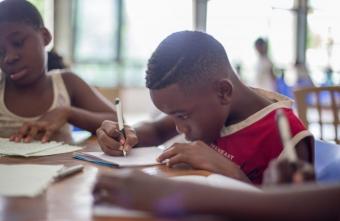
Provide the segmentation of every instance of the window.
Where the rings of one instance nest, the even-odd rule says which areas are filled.
[[[98,86],[144,86],[144,78],[147,61],[153,51],[160,42],[168,35],[176,31],[192,29],[192,0],[149,0],[145,1],[133,0],[101,0],[101,4],[95,4],[90,0],[78,0],[75,9],[75,26],[74,57],[76,72],[88,82]]]
[[[242,69],[241,77],[248,82],[252,82],[254,74],[254,65],[256,58],[256,54],[254,48],[254,41],[259,37],[264,37],[269,39],[269,52],[276,67],[282,68],[286,68],[294,63],[295,51],[294,30],[295,24],[294,15],[291,9],[293,8],[293,0],[259,0],[255,1],[241,0],[212,0],[208,2],[207,28],[207,32],[216,37],[224,46],[231,62],[233,66],[240,65]]]
[[[340,22],[339,24],[340,16],[338,9],[340,6],[340,2],[332,0],[310,0],[310,10],[308,16],[308,36],[306,57],[311,70],[313,79],[319,84],[340,84],[340,75],[338,74],[340,70]],[[327,67],[333,69],[333,74],[331,75],[324,74]]]

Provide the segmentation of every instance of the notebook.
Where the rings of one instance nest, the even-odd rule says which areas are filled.
[[[150,166],[160,164],[160,163],[156,161],[157,157],[164,151],[157,147],[140,147],[138,148],[134,148],[129,151],[126,157],[122,156],[110,156],[102,152],[77,152],[73,154],[75,159],[83,160],[91,162],[102,165],[118,167],[127,167],[146,166]]]
[[[0,165],[0,175],[1,179],[0,186],[0,195],[10,197],[33,197],[37,196],[43,192],[54,179],[58,174],[58,172],[63,169],[63,165],[41,165],[23,164],[18,165]]]
[[[38,156],[43,156],[59,154],[64,153],[73,152],[82,149],[81,147],[64,144],[61,142],[57,142],[53,141],[45,143],[42,143],[38,141],[36,141],[28,143],[20,142],[18,143],[9,141],[9,139],[5,138],[0,138],[0,156],[21,156],[25,157]]]

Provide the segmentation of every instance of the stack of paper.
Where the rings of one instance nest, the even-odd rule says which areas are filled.
[[[35,141],[30,143],[19,142],[19,143],[9,141],[9,139],[4,138],[0,138],[0,155],[15,156],[21,156],[25,157],[36,156],[44,156],[64,153],[71,152],[82,149],[81,147],[73,146],[65,144],[61,142],[57,142],[53,141],[47,143],[43,143]]]
[[[160,164],[156,159],[164,151],[157,147],[140,147],[138,148],[134,148],[129,151],[126,157],[122,156],[109,156],[102,152],[78,152],[74,154],[74,158],[78,159],[92,162],[98,164],[109,166],[127,167],[140,166],[150,166]]]
[[[63,168],[63,165],[36,165],[23,164],[19,165],[0,165],[0,175],[1,179],[0,186],[0,195],[5,196],[17,197],[21,196],[28,197],[34,197],[38,195],[44,191],[57,175],[59,171]]]

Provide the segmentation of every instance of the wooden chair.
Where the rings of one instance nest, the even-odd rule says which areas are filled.
[[[340,142],[340,130],[339,132],[340,124],[339,118],[340,108],[340,86],[331,86],[329,87],[312,87],[299,89],[294,91],[296,102],[298,114],[301,120],[302,120],[306,127],[310,127],[312,123],[313,124],[319,124],[320,139],[325,139],[325,132],[330,132],[325,130],[325,126],[331,126],[334,130],[335,138],[334,136],[334,140],[338,145]]]

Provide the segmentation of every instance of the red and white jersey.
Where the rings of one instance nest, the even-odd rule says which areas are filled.
[[[282,152],[283,147],[276,121],[276,110],[282,108],[289,122],[292,136],[292,143],[295,145],[307,136],[312,136],[310,132],[308,132],[303,124],[290,107],[293,102],[289,99],[276,93],[258,89],[253,89],[259,94],[276,102],[255,113],[243,121],[236,124],[225,127],[221,130],[221,137],[211,147],[238,165],[251,181],[255,184],[261,184],[263,173],[272,159],[279,157]]]

